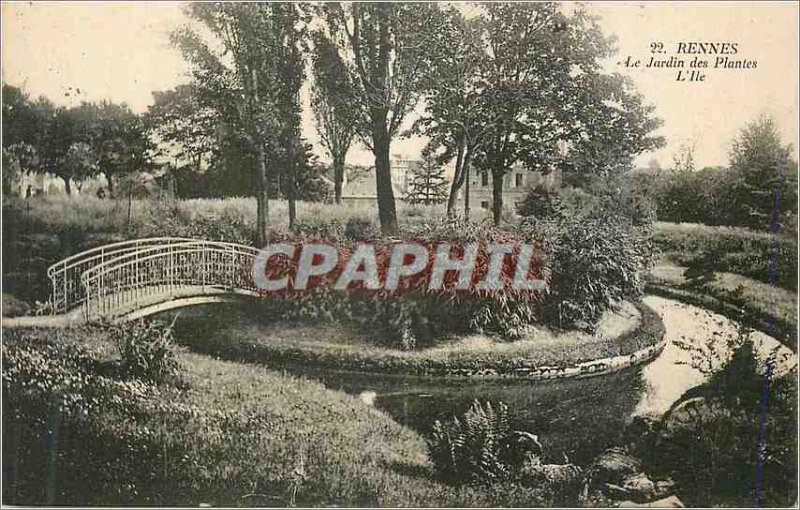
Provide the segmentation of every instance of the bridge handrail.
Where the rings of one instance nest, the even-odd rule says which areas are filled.
[[[118,264],[114,265],[103,272],[94,271],[102,266],[96,266],[90,270],[83,273],[81,277],[84,280],[94,279],[112,271],[135,265],[150,260],[164,257],[177,255],[210,252],[225,254],[231,254],[232,251],[217,247],[202,247],[202,249],[193,249],[189,247],[194,245],[186,245],[186,248],[173,251],[161,251],[154,253]],[[238,252],[248,255],[250,253],[242,252]]]
[[[96,272],[102,274],[120,267],[141,261],[164,255],[184,254],[193,253],[200,251],[211,251],[228,254],[231,253],[231,247],[234,253],[241,253],[257,255],[258,249],[251,246],[233,243],[215,241],[193,240],[184,242],[161,246],[155,246],[132,252],[128,252],[96,265],[88,269],[81,274],[81,280],[96,276]],[[204,250],[164,251],[168,249],[191,247],[200,246]],[[218,249],[223,246],[226,249]],[[147,255],[154,252],[154,255]]]
[[[150,248],[120,257],[81,273],[81,286],[84,298],[82,301],[85,319],[89,320],[93,309],[98,307],[105,311],[109,298],[119,306],[119,299],[115,295],[122,295],[122,303],[136,303],[142,294],[147,295],[148,289],[157,288],[165,285],[169,288],[188,285],[221,286],[255,291],[255,286],[248,282],[248,274],[237,270],[248,266],[237,261],[238,256],[257,257],[257,250],[253,247],[221,242],[194,241],[185,243]],[[175,273],[171,273],[167,279],[155,281],[140,281],[140,267],[148,264],[153,260],[166,259],[172,263],[166,267],[175,268],[191,267],[186,264],[176,264],[176,258],[187,255],[204,255],[199,273],[193,272],[186,276],[180,272],[176,282]],[[207,253],[217,253],[231,257],[233,273],[227,273],[220,279],[220,272],[210,271],[206,262]],[[126,299],[126,289],[134,291]],[[199,262],[195,259],[186,261],[192,263]],[[146,267],[144,275],[148,275]]]
[[[167,242],[178,241],[182,242],[196,240],[191,238],[171,237],[154,237],[150,238],[145,238],[121,241],[100,246],[83,251],[72,255],[49,266],[47,270],[47,274],[50,278],[58,271],[64,271],[77,266],[82,262],[86,262],[122,251],[127,251],[138,246],[149,244],[155,242]],[[85,257],[94,253],[98,254],[86,258]],[[73,264],[68,264],[73,260]],[[108,251],[110,247],[112,251]]]

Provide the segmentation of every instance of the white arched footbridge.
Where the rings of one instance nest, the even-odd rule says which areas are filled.
[[[258,253],[258,248],[239,244],[183,238],[162,237],[131,240],[102,246],[73,255],[50,266],[48,272],[52,287],[51,301],[54,313],[88,321],[103,319],[132,319],[173,308],[209,302],[228,301],[240,296],[258,296],[252,277],[252,265]]]

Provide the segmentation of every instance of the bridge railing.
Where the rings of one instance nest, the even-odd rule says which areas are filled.
[[[82,303],[85,298],[81,281],[81,276],[85,271],[125,254],[137,251],[150,246],[161,246],[192,241],[190,238],[159,237],[131,240],[114,243],[98,247],[75,254],[52,265],[47,269],[47,274],[51,281],[52,290],[51,301],[55,313],[64,313]]]
[[[87,319],[104,315],[158,295],[170,295],[179,290],[195,286],[220,286],[245,290],[256,291],[251,274],[253,262],[258,252],[257,248],[231,243],[193,240],[158,246],[154,246],[123,254],[103,263],[93,266],[81,275],[84,314]]]

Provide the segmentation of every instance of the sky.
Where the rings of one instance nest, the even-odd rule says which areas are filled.
[[[606,70],[627,75],[665,123],[658,133],[666,138],[665,148],[639,156],[637,163],[646,166],[652,159],[667,167],[682,145],[692,145],[697,166],[727,165],[730,143],[742,126],[764,113],[773,116],[786,143],[796,146],[798,134],[798,4],[794,2],[685,2],[679,3],[664,2],[586,2],[587,10],[601,17],[600,24],[606,34],[617,36],[618,54],[604,63]],[[189,69],[169,39],[169,33],[188,22],[178,2],[3,2],[2,7],[2,82],[22,87],[33,96],[44,95],[58,104],[73,105],[83,100],[124,102],[140,113],[151,103],[153,90],[166,90],[189,80]],[[627,56],[642,60],[642,67],[650,58],[651,43],[661,42],[671,55],[679,42],[735,42],[739,52],[729,58],[758,61],[755,69],[709,70],[703,82],[676,82],[676,69],[626,68],[620,64]],[[394,140],[391,152],[410,158],[417,157],[425,143],[422,139]],[[372,155],[360,146],[349,153],[348,164],[373,164]],[[305,111],[303,133],[315,146],[318,140],[310,112]]]

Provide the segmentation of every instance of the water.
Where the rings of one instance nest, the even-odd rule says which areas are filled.
[[[625,427],[637,416],[660,416],[689,389],[704,382],[703,373],[687,364],[691,359],[689,353],[675,344],[676,340],[699,346],[706,345],[711,338],[714,346],[724,346],[726,337],[736,333],[735,323],[721,316],[671,300],[648,296],[644,302],[660,314],[665,323],[667,346],[657,359],[646,365],[595,378],[549,381],[456,379],[346,373],[298,366],[279,367],[294,374],[317,380],[329,388],[346,392],[387,413],[398,422],[427,436],[434,421],[462,414],[474,400],[497,402],[502,401],[508,406],[512,426],[539,434],[549,461],[585,464],[605,448],[622,443]],[[204,320],[203,336],[221,335],[223,340],[248,328],[251,335],[254,322],[245,314],[221,314],[224,320],[218,329],[208,327]],[[780,362],[779,371],[796,364],[796,355],[770,337],[756,332],[754,339],[763,353],[777,348]],[[192,313],[180,320],[192,322]]]
[[[658,312],[664,322],[667,345],[660,355],[642,369],[642,392],[638,403],[634,410],[634,415],[641,416],[645,415],[658,416],[662,414],[688,390],[703,383],[705,378],[702,372],[690,365],[692,357],[688,351],[679,347],[675,342],[684,342],[697,347],[703,347],[706,351],[712,348],[719,349],[720,359],[724,359],[730,354],[726,348],[726,339],[737,335],[736,323],[720,315],[676,301],[648,295],[643,302]],[[773,350],[777,351],[777,361],[776,374],[784,373],[797,363],[796,355],[787,347],[781,344],[776,339],[760,332],[753,332],[751,336],[760,355],[765,357]]]

